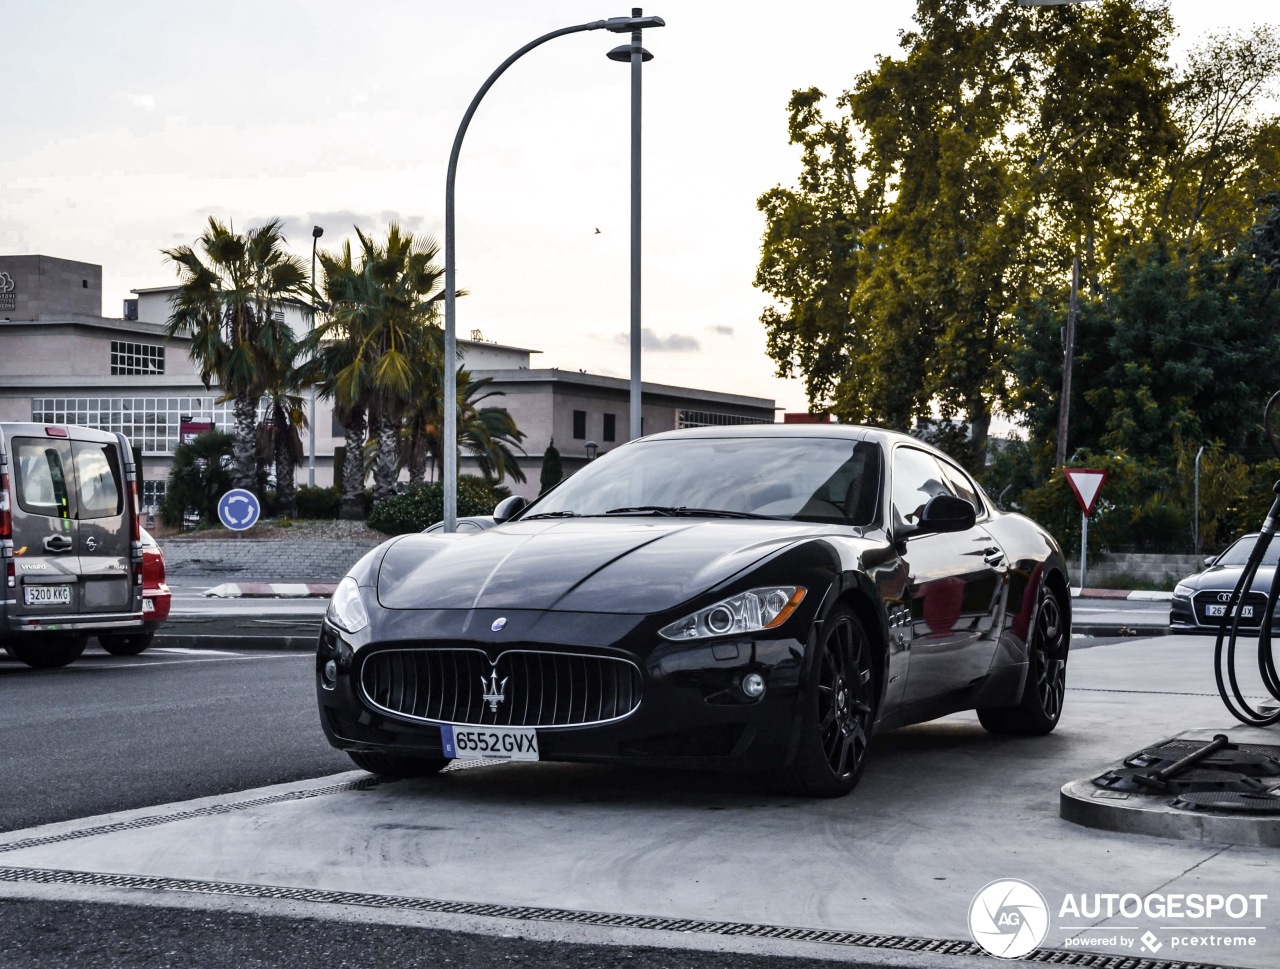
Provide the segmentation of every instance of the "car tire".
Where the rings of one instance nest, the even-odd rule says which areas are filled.
[[[822,623],[804,697],[799,741],[795,759],[783,776],[784,784],[795,793],[812,797],[834,797],[846,795],[857,785],[865,767],[878,698],[878,685],[871,644],[858,617],[847,606],[837,605]]]
[[[396,778],[409,778],[429,776],[439,772],[450,763],[449,759],[443,758],[415,757],[396,754],[347,751],[349,757],[357,767],[374,774]]]
[[[5,645],[10,656],[35,669],[50,669],[66,666],[78,658],[84,651],[87,645],[87,634],[66,636],[16,639],[9,640]]]
[[[106,652],[116,656],[132,656],[139,655],[151,645],[154,634],[149,632],[135,632],[133,633],[102,633],[97,636],[99,643]]]
[[[1069,643],[1066,619],[1058,593],[1045,584],[1040,590],[1035,619],[1028,645],[1028,668],[1022,696],[1018,703],[1007,707],[978,709],[977,713],[982,726],[989,732],[997,734],[1032,736],[1046,735],[1054,730],[1060,718],[1065,696],[1065,680]]]

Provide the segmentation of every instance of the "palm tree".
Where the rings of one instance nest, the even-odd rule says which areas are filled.
[[[513,449],[525,453],[520,445],[525,437],[505,408],[479,406],[482,401],[505,394],[501,391],[488,389],[493,382],[492,378],[473,379],[465,368],[459,368],[457,375],[458,405],[458,449],[474,456],[485,479],[498,485],[508,477],[519,483],[526,480]],[[434,470],[439,477],[443,477],[442,396],[439,392],[429,397],[420,398],[419,406],[427,408],[423,411],[423,431],[428,449],[433,458]]]
[[[162,252],[176,267],[180,287],[171,300],[172,312],[165,329],[169,336],[190,335],[190,356],[199,367],[205,388],[220,385],[225,400],[232,400],[234,416],[232,477],[234,486],[253,489],[257,481],[256,432],[258,403],[277,375],[292,368],[297,345],[280,309],[284,301],[306,295],[308,271],[301,260],[285,251],[280,219],[274,219],[242,236],[211,216],[205,231],[196,241],[196,248],[182,246]]]
[[[309,338],[320,392],[332,398],[340,418],[348,429],[342,517],[354,514],[363,482],[362,468],[354,467],[366,425],[378,444],[375,465],[375,503],[394,494],[399,434],[404,413],[411,404],[422,370],[440,369],[438,361],[432,366],[433,347],[439,340],[438,314],[443,268],[436,264],[440,248],[436,240],[404,233],[393,222],[383,244],[355,229],[361,250],[355,257],[348,241],[338,254],[321,253],[330,312]]]

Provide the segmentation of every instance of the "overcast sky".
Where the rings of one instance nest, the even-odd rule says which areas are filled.
[[[392,219],[414,231],[443,237],[444,177],[451,140],[470,99],[493,68],[527,41],[558,27],[629,14],[631,8],[578,0],[358,3],[341,0],[229,0],[207,5],[135,0],[128,4],[0,2],[4,49],[0,71],[0,254],[37,253],[102,264],[105,315],[118,317],[129,290],[174,282],[158,250],[194,240],[212,213],[243,229],[276,215],[284,219],[292,248],[309,259],[312,224],[324,226],[323,245],[336,247],[355,225],[381,234]],[[763,222],[754,201],[767,188],[795,180],[799,156],[786,142],[786,104],[793,88],[817,86],[834,97],[880,54],[896,53],[897,33],[911,24],[912,0],[789,0],[785,3],[658,0],[644,12],[664,16],[667,27],[646,32],[645,45],[656,57],[644,69],[644,379],[766,397],[793,411],[806,406],[801,383],[774,378],[758,316],[767,298],[752,286]],[[515,64],[482,102],[463,147],[458,175],[458,283],[472,294],[458,303],[458,333],[541,350],[533,365],[629,375],[629,68],[603,56],[628,37],[597,31],[555,39]],[[1169,0],[1184,45],[1195,45],[1207,31],[1276,20],[1276,0]]]

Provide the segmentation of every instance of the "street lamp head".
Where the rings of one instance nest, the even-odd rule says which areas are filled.
[[[609,59],[620,62],[631,63],[633,52],[636,48],[631,45],[623,45],[610,50],[606,55]],[[643,47],[640,47],[641,58],[643,62],[647,62],[653,59],[653,54]]]
[[[620,33],[649,28],[666,26],[664,19],[658,16],[634,16],[630,17],[620,17],[610,18],[604,22],[605,29]]]
[[[591,461],[595,459],[599,445],[594,441],[588,440],[584,446],[588,457],[588,461]]]
[[[313,227],[312,234],[313,239],[317,239],[321,237],[324,231],[323,228],[317,225]]]

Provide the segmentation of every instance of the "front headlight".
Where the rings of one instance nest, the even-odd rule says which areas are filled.
[[[679,641],[742,634],[780,626],[796,609],[806,594],[805,587],[765,587],[753,589],[700,610],[661,629],[659,634],[666,638]]]
[[[348,632],[355,633],[367,626],[369,621],[367,612],[361,599],[359,586],[354,578],[347,576],[341,580],[334,592],[325,616],[331,623]]]
[[[1179,582],[1175,587],[1173,591],[1173,597],[1180,599],[1190,599],[1194,592],[1194,588],[1187,584]]]

